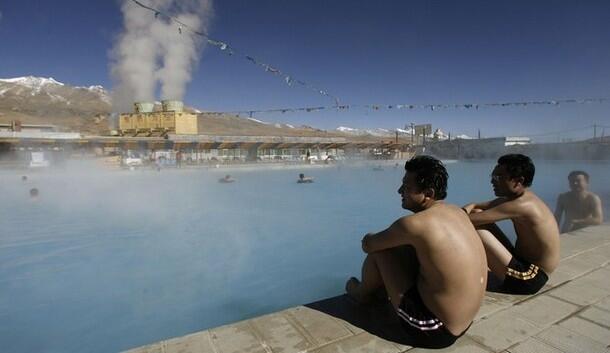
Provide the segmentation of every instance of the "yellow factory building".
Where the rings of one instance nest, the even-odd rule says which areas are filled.
[[[162,101],[162,111],[154,111],[154,103],[146,102],[139,102],[134,104],[134,112],[120,114],[119,119],[119,131],[121,135],[132,136],[163,136],[169,133],[181,135],[194,135],[198,134],[198,122],[197,115],[183,111],[183,104],[181,101],[167,100]]]

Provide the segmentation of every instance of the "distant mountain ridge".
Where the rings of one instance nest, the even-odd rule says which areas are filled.
[[[400,137],[408,137],[413,134],[413,130],[409,128],[405,129],[398,128],[394,129],[375,128],[373,129],[360,129],[342,126],[339,126],[336,130],[343,133],[358,136],[363,136],[390,137],[395,137],[397,132]],[[432,132],[426,135],[426,137],[431,139],[446,140],[450,137],[438,127],[437,129]],[[468,139],[471,138],[466,135],[460,135],[455,138]]]
[[[13,78],[0,79],[0,121],[5,122],[12,120],[20,120],[25,123],[40,123],[57,125],[67,129],[88,132],[96,132],[107,126],[107,118],[111,110],[111,99],[109,94],[103,87],[98,85],[86,87],[70,86],[51,78],[46,78],[30,76]]]
[[[94,85],[86,87],[74,86],[60,82],[51,77],[26,76],[22,77],[0,79],[0,123],[18,119],[24,123],[49,124],[57,125],[63,129],[94,134],[104,134],[108,132],[112,108],[110,92],[100,85]],[[394,139],[397,130],[403,139],[411,135],[411,129],[388,129],[382,128],[362,129],[340,126],[335,130],[328,131],[305,125],[297,126],[283,123],[262,121],[253,117],[243,118],[231,115],[211,115],[194,108],[184,108],[199,114],[204,121],[205,133],[225,135],[237,134],[250,135],[320,136],[337,137],[343,136],[351,140],[367,140],[383,138]],[[438,139],[446,139],[446,134],[437,129]]]

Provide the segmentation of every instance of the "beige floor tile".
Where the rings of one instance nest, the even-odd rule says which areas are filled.
[[[579,307],[561,300],[550,297],[546,295],[540,295],[532,299],[525,301],[514,306],[508,310],[513,312],[518,316],[542,327],[547,327],[553,324],[579,310]]]
[[[550,290],[547,294],[567,301],[579,305],[589,305],[598,301],[608,295],[605,290],[595,287],[593,283],[589,280],[584,280],[583,278],[579,278],[554,289]]]
[[[605,310],[610,312],[610,296],[608,296],[595,304],[594,306]]]
[[[389,342],[364,332],[363,333],[334,342],[310,352],[323,353],[397,353],[401,351],[396,346]]]
[[[491,351],[483,347],[473,340],[468,337],[464,336],[457,341],[452,346],[442,349],[433,349],[415,348],[409,351],[409,353],[421,353],[425,352],[436,353],[436,352],[441,353],[490,353]]]
[[[606,353],[606,347],[602,344],[588,337],[579,334],[565,328],[555,325],[537,335],[537,338],[545,343],[554,347],[566,353]]]
[[[606,268],[601,268],[594,271],[582,277],[585,281],[586,280],[590,281],[591,285],[604,290],[610,295],[610,269]]]
[[[585,253],[581,254],[562,261],[560,263],[557,270],[570,275],[571,279],[582,276],[584,274],[592,271],[599,268],[601,265],[599,259],[595,261],[590,259],[590,251]],[[552,277],[555,273],[555,272],[551,274]]]
[[[610,313],[604,310],[594,307],[589,307],[577,315],[581,317],[585,318],[598,324],[610,328]]]
[[[569,330],[590,338],[605,345],[610,345],[610,330],[606,328],[576,316],[562,322],[558,325]]]
[[[549,280],[547,281],[547,285],[554,287],[569,281],[578,277],[578,274],[572,273],[567,270],[565,272],[562,268],[560,263],[559,268],[552,273],[549,277]]]
[[[251,320],[252,324],[260,334],[263,342],[274,352],[299,352],[310,349],[315,348],[315,344],[307,339],[289,320],[280,313],[276,313],[263,316]]]
[[[501,351],[534,335],[542,330],[542,328],[530,322],[520,318],[510,311],[506,310],[493,315],[474,324],[467,333],[467,336],[489,348],[495,351]]]
[[[208,331],[202,331],[196,333],[172,339],[168,340],[164,342],[165,349],[164,353],[215,353],[211,343]]]
[[[161,342],[153,344],[144,346],[132,349],[124,352],[125,353],[163,353],[163,346]]]
[[[219,353],[238,353],[242,352],[255,353],[267,353],[267,351],[258,339],[248,322],[240,322],[235,324],[224,326],[210,330],[210,335],[212,343]]]
[[[288,310],[286,312],[291,318],[300,324],[314,341],[316,345],[321,345],[346,337],[354,334],[333,317],[323,313],[303,306],[299,306]]]
[[[531,338],[511,348],[507,349],[508,352],[513,353],[562,353],[562,351],[543,342],[535,338]]]

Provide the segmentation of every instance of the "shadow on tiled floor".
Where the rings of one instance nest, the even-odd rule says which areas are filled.
[[[392,306],[388,301],[375,303],[370,305],[360,305],[348,296],[344,294],[305,305],[305,306],[343,320],[370,333],[386,340],[405,345],[413,346],[413,339],[405,333],[400,323],[399,319]]]

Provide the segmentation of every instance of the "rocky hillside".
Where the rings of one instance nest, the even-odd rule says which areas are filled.
[[[20,120],[24,123],[35,123],[56,125],[63,129],[92,133],[98,133],[108,129],[107,119],[111,108],[110,97],[107,91],[102,86],[78,87],[67,85],[50,78],[42,78],[29,76],[10,79],[0,79],[0,122],[8,122],[12,120]]]

